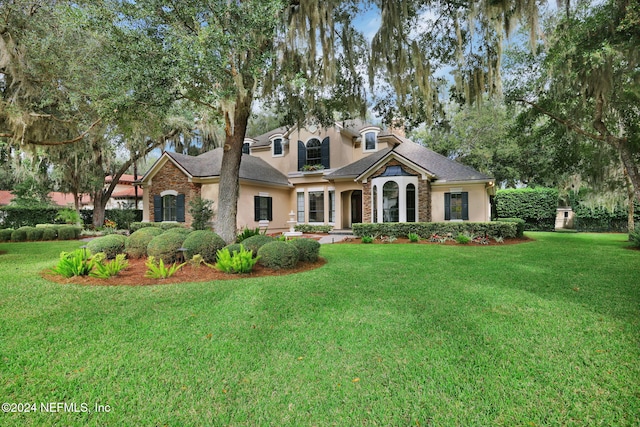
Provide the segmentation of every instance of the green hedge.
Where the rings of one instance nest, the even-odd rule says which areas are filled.
[[[55,223],[59,208],[47,208],[41,209],[23,208],[11,206],[4,206],[0,208],[0,218],[2,218],[2,227],[17,229],[24,226],[35,226],[36,224],[47,223]]]
[[[308,234],[319,233],[329,233],[333,228],[333,226],[327,225],[315,225],[303,224],[299,224],[294,227],[295,231],[304,233]]]
[[[38,224],[52,224],[56,223],[61,224],[56,218],[60,210],[65,208],[60,207],[42,208],[25,208],[10,206],[0,207],[0,226],[3,228],[12,228],[16,229],[23,226],[35,226]],[[105,211],[105,219],[115,221],[118,229],[128,229],[133,222],[142,220],[142,210],[130,209],[113,209]],[[82,209],[80,213],[82,221],[85,225],[91,225],[93,218],[93,209]]]
[[[499,218],[498,221],[503,222],[511,222],[516,224],[517,229],[516,233],[516,237],[523,237],[526,223],[523,219],[519,218]]]
[[[498,218],[520,218],[525,220],[525,229],[533,231],[553,231],[555,227],[555,221],[558,204],[558,190],[549,188],[535,187],[537,188],[507,189],[497,191],[495,198],[496,213]]]
[[[513,238],[517,237],[517,224],[512,222],[506,222],[495,221],[491,222],[441,222],[419,223],[395,223],[353,224],[352,231],[357,237],[370,236],[383,236],[408,237],[408,233],[414,233],[425,239],[430,237],[434,234],[445,235],[450,233],[454,236],[463,233],[484,236],[485,232],[488,237],[494,237]]]
[[[625,206],[618,206],[612,211],[603,207],[590,208],[583,206],[578,203],[573,209],[575,214],[574,221],[574,227],[577,231],[590,232],[628,232],[628,213]],[[636,224],[640,224],[640,204],[636,203],[634,211],[634,219]]]
[[[64,225],[66,226],[61,226],[58,230],[58,240],[70,240],[79,238],[81,234],[82,230],[80,227],[68,225]]]
[[[133,232],[137,231],[143,228],[149,228],[151,227],[158,228],[165,231],[174,228],[185,228],[183,224],[174,222],[132,222],[130,225],[130,230]]]
[[[82,230],[80,227],[72,226],[45,226],[39,223],[38,227],[24,226],[15,230],[11,229],[0,229],[0,242],[5,241],[13,241],[17,242],[32,241],[39,241],[43,240],[47,241],[59,239],[60,240],[70,240],[77,239],[80,237]]]
[[[4,242],[11,241],[11,236],[14,230],[12,229],[0,229],[0,242]]]

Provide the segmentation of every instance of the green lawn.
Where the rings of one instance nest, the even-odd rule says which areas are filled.
[[[320,251],[329,263],[320,269],[292,276],[146,287],[83,287],[45,282],[37,273],[55,264],[59,251],[79,247],[79,242],[0,244],[0,268],[0,401],[37,404],[36,413],[0,413],[0,426],[91,425],[195,426],[200,425],[346,426],[363,425],[396,426],[638,426],[640,420],[640,251],[626,250],[625,235],[535,233],[535,242],[506,246],[374,245],[327,245]],[[55,402],[76,404],[78,412],[97,404],[109,405],[109,413],[71,412],[44,413],[40,405]]]

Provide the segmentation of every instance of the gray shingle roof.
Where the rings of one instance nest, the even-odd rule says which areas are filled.
[[[217,148],[197,156],[192,156],[175,153],[166,152],[171,158],[193,177],[202,178],[216,177],[220,175],[223,152],[223,148]],[[286,176],[261,159],[250,155],[243,154],[241,160],[239,175],[240,179],[244,179],[276,185],[289,186],[289,182]]]
[[[279,134],[286,135],[290,128],[283,126],[276,129],[270,131],[261,135],[255,137],[249,138],[255,140],[256,142],[252,144],[252,147],[264,147],[270,145],[270,138],[275,135]]]
[[[349,164],[332,172],[332,173],[325,175],[325,178],[331,180],[345,178],[354,178],[362,174],[390,152],[391,148],[387,148],[374,153],[373,153],[355,162]]]
[[[405,138],[401,138],[403,143],[393,148],[388,148],[377,152],[326,175],[326,178],[330,180],[336,179],[355,178],[365,173],[380,160],[392,153],[413,163],[432,174],[440,181],[471,181],[478,180],[483,181],[491,179],[490,177],[477,171],[472,168],[450,159]]]

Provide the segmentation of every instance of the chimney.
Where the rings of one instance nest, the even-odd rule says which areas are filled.
[[[406,138],[406,134],[405,130],[404,119],[400,118],[394,118],[389,128],[389,129],[393,135],[394,134],[403,138]]]

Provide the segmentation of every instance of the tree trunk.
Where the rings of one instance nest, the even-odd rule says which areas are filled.
[[[93,201],[94,205],[93,212],[93,219],[92,223],[95,228],[98,228],[104,226],[106,205],[110,197],[105,197],[105,192],[102,188],[93,194]]]
[[[225,143],[220,174],[219,193],[216,223],[216,232],[228,243],[232,243],[236,240],[237,226],[237,219],[239,188],[239,174],[243,143],[245,136],[253,98],[253,94],[249,92],[244,95],[237,95],[235,109],[231,112],[225,112]],[[241,207],[246,210],[252,207]]]
[[[626,173],[625,174],[628,184],[631,184],[631,191],[635,195],[635,199],[640,203],[640,172],[634,160],[632,150],[627,139],[626,138],[621,140],[615,141],[618,143],[612,145],[618,150]]]
[[[634,198],[635,200],[634,188],[630,178],[627,172],[626,167],[624,173],[626,185],[628,200],[628,233],[631,234],[635,230],[634,211],[635,207],[634,206]]]

